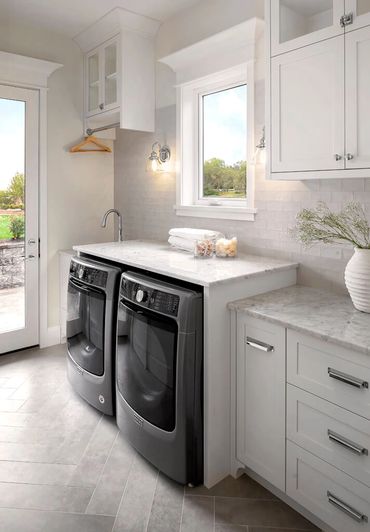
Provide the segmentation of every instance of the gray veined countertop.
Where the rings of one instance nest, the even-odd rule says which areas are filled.
[[[146,270],[204,286],[208,286],[280,271],[297,268],[298,264],[260,256],[240,254],[237,258],[223,259],[219,258],[203,259],[196,259],[189,253],[174,250],[166,243],[154,241],[134,240],[126,241],[74,246],[74,250],[86,254]]]
[[[370,315],[356,310],[353,305],[349,296],[335,294],[316,289],[296,285],[291,287],[277,290],[228,304],[229,308],[237,311],[244,312],[250,316],[266,320],[300,332],[307,333],[318,338],[348,348],[370,355]]]

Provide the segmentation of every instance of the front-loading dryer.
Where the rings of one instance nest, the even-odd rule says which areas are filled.
[[[67,322],[66,326],[67,334],[67,371],[69,380],[74,390],[93,406],[105,414],[114,415],[115,391],[114,382],[116,327],[117,306],[120,276],[122,272],[120,268],[105,264],[86,258],[76,257],[71,260],[68,288]]]
[[[200,484],[203,478],[203,297],[201,292],[131,272],[122,273],[118,311],[116,357],[116,418],[121,432],[135,448],[155,466],[169,477],[182,484]]]

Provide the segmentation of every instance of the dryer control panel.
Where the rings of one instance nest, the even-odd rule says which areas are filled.
[[[162,290],[156,289],[149,287],[144,284],[122,277],[121,284],[120,295],[127,300],[134,302],[144,307],[157,312],[171,316],[177,316],[178,312],[180,297],[177,295],[166,292]]]

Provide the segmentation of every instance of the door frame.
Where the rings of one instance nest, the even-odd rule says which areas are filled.
[[[41,348],[60,343],[60,326],[48,328],[48,292],[47,288],[48,276],[47,217],[47,102],[48,78],[52,73],[63,66],[62,64],[5,52],[0,52],[0,84],[23,88],[33,89],[39,92],[39,165],[39,268],[39,344]]]

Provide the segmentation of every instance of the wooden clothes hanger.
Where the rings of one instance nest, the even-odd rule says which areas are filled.
[[[95,136],[91,135],[86,137],[83,141],[72,147],[68,150],[73,153],[79,152],[83,153],[94,152],[107,152],[111,153],[112,149],[108,146],[99,141]],[[82,149],[85,147],[92,144],[97,147],[92,148]]]

